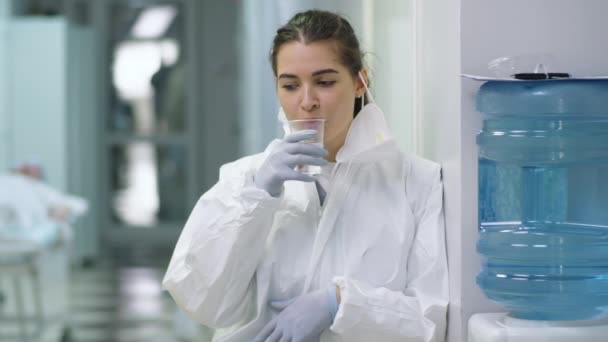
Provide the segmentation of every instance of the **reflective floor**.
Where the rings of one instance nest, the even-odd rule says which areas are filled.
[[[92,266],[73,269],[69,277],[69,305],[71,313],[67,318],[56,316],[46,320],[41,336],[35,337],[29,341],[53,342],[124,341],[168,342],[179,341],[208,341],[201,328],[177,312],[175,304],[166,292],[161,291],[160,283],[165,270],[160,267],[148,266],[118,265],[114,262],[103,262]],[[5,314],[5,319],[0,320],[0,341],[19,341],[19,327],[15,320],[7,319]],[[0,304],[0,310],[10,311],[10,292],[3,286],[4,295],[9,300],[4,300],[5,304]],[[30,325],[27,330],[32,330],[34,326]]]

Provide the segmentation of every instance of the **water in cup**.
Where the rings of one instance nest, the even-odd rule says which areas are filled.
[[[317,145],[323,147],[324,128],[325,124],[325,119],[303,119],[301,120],[290,120],[289,122],[290,132],[292,133],[303,130],[309,130],[311,129],[317,131],[317,134],[309,139],[303,140],[302,143],[308,143]],[[295,169],[297,171],[308,175],[313,176],[317,175],[321,173],[321,167],[316,165],[307,165],[297,165]]]

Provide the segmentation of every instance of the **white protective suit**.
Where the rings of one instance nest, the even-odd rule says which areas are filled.
[[[330,190],[322,206],[314,183],[287,181],[281,198],[274,198],[254,186],[253,176],[268,152],[247,157],[221,167],[219,182],[200,198],[187,222],[178,242],[163,282],[164,287],[190,316],[201,323],[216,328],[234,326],[231,333],[222,337],[218,341],[250,341],[277,314],[268,305],[269,301],[289,299],[310,291],[335,284],[341,288],[341,301],[333,325],[322,334],[320,341],[368,342],[443,341],[445,334],[448,285],[440,166],[432,162],[402,153],[390,135],[382,113],[374,103],[366,105],[353,122],[343,147],[338,153]],[[266,151],[273,148],[272,142]]]

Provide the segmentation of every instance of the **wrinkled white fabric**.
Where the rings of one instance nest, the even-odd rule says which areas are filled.
[[[270,301],[290,299],[335,283],[341,290],[341,301],[334,322],[320,337],[322,342],[339,341],[359,342],[368,341],[444,341],[448,292],[444,221],[442,209],[442,186],[438,164],[401,152],[391,138],[382,113],[374,104],[367,104],[354,120],[331,176],[331,189],[321,207],[315,184],[289,181],[278,199],[254,187],[253,174],[266,156],[266,152],[222,166],[218,183],[200,198],[186,224],[178,242],[163,282],[164,287],[190,316],[201,323],[216,328],[231,327],[230,332],[215,341],[250,341],[277,313],[269,305]]]

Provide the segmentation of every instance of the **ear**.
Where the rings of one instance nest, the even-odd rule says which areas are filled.
[[[365,86],[358,75],[356,75],[356,85],[357,83],[356,89],[356,93],[357,97],[363,96],[364,95],[366,91]],[[366,68],[362,68],[360,72],[362,77],[365,81],[365,84],[369,84],[369,82],[368,73]]]

